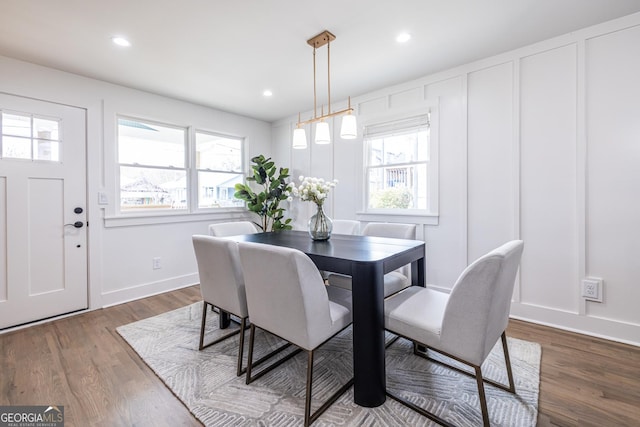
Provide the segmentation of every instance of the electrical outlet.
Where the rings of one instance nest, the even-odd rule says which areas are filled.
[[[582,280],[582,296],[587,300],[598,302],[602,302],[603,292],[603,280],[600,278],[596,278],[590,277]]]
[[[153,263],[153,269],[160,269],[161,267],[161,258],[159,257],[154,257],[152,261]]]

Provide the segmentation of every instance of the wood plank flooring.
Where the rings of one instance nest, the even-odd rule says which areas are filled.
[[[65,426],[196,426],[201,425],[115,331],[116,327],[200,301],[199,287],[195,286],[100,310],[90,312],[0,335],[0,405],[65,405]],[[520,321],[510,321],[508,336],[539,342],[542,346],[542,359],[538,426],[640,426],[640,348],[566,332]]]

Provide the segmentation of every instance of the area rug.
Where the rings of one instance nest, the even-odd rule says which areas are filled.
[[[199,421],[208,426],[301,426],[303,421],[306,369],[306,355],[301,353],[279,367],[249,385],[245,385],[245,378],[236,376],[238,335],[200,351],[198,345],[202,303],[195,304],[117,328],[118,332]],[[482,421],[475,379],[413,355],[410,341],[400,339],[386,350],[387,388],[398,393],[457,426],[480,426]],[[491,426],[527,427],[536,425],[538,401],[541,347],[536,343],[509,338],[509,347],[517,393],[513,395],[490,385],[485,385]],[[353,387],[314,422],[313,426],[432,426],[436,424],[389,398],[378,408],[363,408],[353,403]],[[313,410],[352,375],[351,332],[350,326],[316,352],[314,365]],[[501,346],[499,342],[483,366],[484,376],[503,383],[508,383]],[[280,340],[266,333],[256,334],[256,358],[281,344]],[[213,313],[207,317],[206,342],[230,330],[218,330],[218,316]]]

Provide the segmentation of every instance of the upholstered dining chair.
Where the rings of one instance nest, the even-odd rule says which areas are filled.
[[[359,234],[360,222],[356,220],[334,219],[333,222],[332,234],[354,235]]]
[[[416,239],[416,224],[384,223],[369,223],[362,229],[362,235],[369,236],[394,238],[403,239]],[[384,275],[384,294],[385,298],[398,292],[406,288],[411,285],[410,274],[410,264]],[[351,277],[347,275],[332,273],[327,276],[327,281],[329,285],[346,289],[351,290]]]
[[[237,244],[233,241],[205,235],[193,235],[192,239],[200,278],[200,289],[203,299],[203,306],[202,319],[199,342],[199,350],[220,342],[240,332],[240,336],[237,363],[237,374],[239,376],[246,371],[242,367],[244,340],[244,332],[246,328],[248,313],[244,281],[238,251]],[[205,345],[204,341],[207,310],[208,306],[215,307],[240,318],[240,328]]]
[[[209,228],[209,235],[217,237],[222,237],[245,234],[251,234],[259,232],[257,228],[252,222],[248,221],[238,221],[236,222],[227,222],[210,224],[208,228]]]
[[[415,355],[428,358],[427,353],[430,349],[470,366],[475,370],[473,375],[467,371],[446,365],[464,374],[475,376],[484,426],[490,426],[483,381],[515,394],[515,388],[507,344],[506,331],[514,285],[524,245],[523,241],[514,239],[476,260],[463,271],[449,294],[422,287],[412,286],[393,296],[385,301],[385,327],[388,331],[413,341]],[[481,366],[499,339],[501,339],[509,382],[508,386],[483,378]],[[389,396],[425,416],[444,425],[450,424],[422,408],[387,390]],[[427,352],[418,351],[418,346],[426,346]]]
[[[255,243],[239,242],[239,250],[241,264],[244,272],[247,300],[251,321],[246,383],[249,384],[286,360],[282,359],[254,374],[253,356],[256,328],[260,328],[293,344],[307,353],[307,378],[304,417],[304,426],[310,425],[354,383],[352,377],[311,415],[311,408],[314,350],[351,324],[351,293],[339,288],[331,289],[325,286],[317,268],[308,256],[295,249]]]

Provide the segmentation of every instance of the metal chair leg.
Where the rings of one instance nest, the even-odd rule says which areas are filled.
[[[418,342],[413,341],[413,350],[414,354],[430,361],[449,368],[458,372],[475,378],[477,383],[481,409],[483,417],[483,426],[489,426],[488,407],[484,387],[484,383],[490,384],[496,387],[514,394],[516,393],[514,379],[508,349],[506,331],[504,331],[501,336],[506,368],[509,382],[508,386],[489,379],[483,378],[480,366],[476,366],[462,359],[456,357],[445,352],[427,347]],[[421,414],[442,425],[449,425],[443,420],[423,409],[387,391],[388,396]],[[475,374],[445,362],[431,358],[426,352],[430,349],[474,368]],[[421,345],[425,350],[420,349]]]
[[[241,319],[239,344],[237,364],[237,376],[242,375],[247,370],[242,368],[243,354],[244,346],[245,332],[247,317]]]
[[[240,329],[236,330],[224,335],[213,341],[205,345],[204,340],[207,313],[208,311],[207,306],[210,305],[213,311],[214,306],[213,305],[203,301],[203,308],[199,344],[199,350],[203,350],[205,348],[218,343],[239,333],[240,333],[240,340],[238,352],[237,369],[237,376],[242,375],[246,370],[242,366],[245,332],[246,328],[247,318],[241,318]]]
[[[483,427],[490,427],[488,411],[486,397],[484,387],[484,383],[480,366],[474,366],[475,374],[478,390],[481,410],[483,418]]]
[[[308,357],[307,366],[307,377],[304,416],[304,426],[308,427],[334,403],[349,388],[353,385],[354,379],[353,377],[342,386],[331,396],[312,414],[311,409],[313,370],[314,350],[307,350]],[[252,376],[253,367],[292,344],[288,343],[270,353],[254,363],[253,360],[253,352],[255,340],[255,326],[252,322],[250,326],[251,330],[249,343],[248,358],[248,365],[246,371],[246,384],[249,384],[260,377],[283,363],[298,354],[302,349],[298,348],[281,359]]]
[[[516,394],[515,386],[509,354],[507,342],[506,332],[503,332],[501,337],[502,339],[502,343],[505,361],[507,372],[509,383],[509,388],[506,390],[514,394]]]
[[[304,426],[307,427],[310,425],[310,415],[311,405],[312,387],[313,365],[314,353],[312,349],[311,351],[307,351],[308,358],[307,365],[307,377],[306,390],[305,403]]]
[[[199,344],[199,350],[201,350],[204,348],[203,344],[204,340],[204,336],[206,320],[207,309],[208,303],[205,301],[203,301],[203,308],[201,326]]]
[[[246,370],[246,384],[249,384],[293,357],[302,351],[300,348],[293,351],[271,365],[265,368],[253,376],[252,374],[253,367],[257,366],[270,358],[280,352],[291,346],[291,343],[287,343],[277,348],[261,358],[254,362],[253,359],[253,352],[255,340],[255,334],[256,326],[252,323],[250,326],[251,330],[250,337],[248,359],[248,365]]]
[[[246,384],[250,383],[252,367],[253,365],[253,353],[255,333],[255,325],[252,323],[250,326],[250,336],[248,354],[248,362],[246,370]]]

